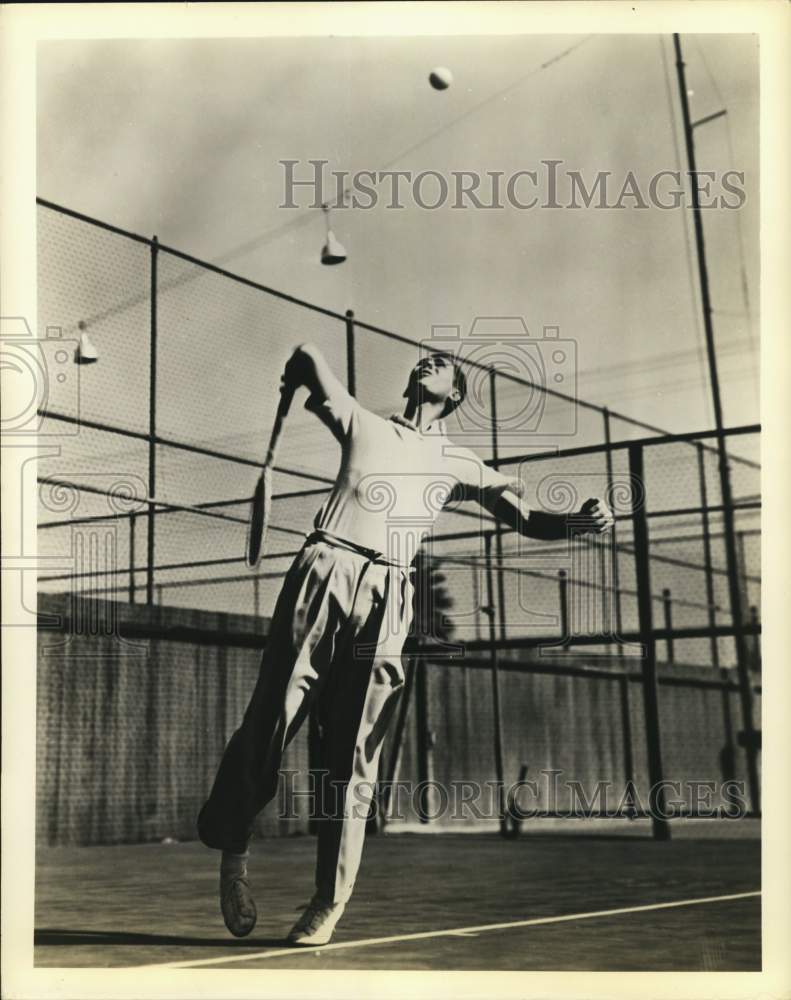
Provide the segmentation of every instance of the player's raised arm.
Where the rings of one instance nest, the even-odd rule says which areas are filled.
[[[282,378],[282,384],[290,384],[293,388],[306,387],[317,404],[339,395],[348,395],[346,390],[334,374],[319,348],[311,343],[303,343],[296,347],[286,364]]]
[[[286,364],[281,381],[281,392],[287,385],[294,389],[305,386],[310,394],[304,405],[321,419],[340,442],[348,433],[356,402],[332,371],[319,348],[311,343],[304,343],[297,346]]]

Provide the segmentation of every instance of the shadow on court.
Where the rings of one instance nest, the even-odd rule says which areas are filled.
[[[82,848],[42,848],[37,855],[35,965],[51,967],[119,967],[177,963],[196,968],[282,968],[719,971],[760,970],[760,844],[757,840],[679,839],[663,844],[640,838],[584,836],[558,838],[528,835],[508,842],[496,835],[401,835],[369,837],[356,892],[329,948],[299,950],[285,947],[284,937],[311,896],[315,840],[308,836],[255,841],[249,872],[260,915],[253,935],[240,941],[226,934],[216,896],[218,855],[196,843]]]
[[[188,937],[176,935],[141,933],[130,933],[119,931],[70,930],[59,928],[41,928],[34,931],[34,945],[39,946],[61,946],[74,947],[82,945],[144,945],[229,948],[229,942],[227,934],[222,937]],[[286,943],[285,937],[267,939],[251,938],[238,942],[236,946],[259,947],[284,947]]]

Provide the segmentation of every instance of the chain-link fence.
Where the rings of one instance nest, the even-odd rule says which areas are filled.
[[[470,504],[442,512],[426,544],[426,553],[443,578],[445,624],[465,650],[465,665],[438,667],[427,648],[418,690],[423,701],[416,746],[391,737],[392,769],[408,765],[410,753],[426,771],[429,707],[439,702],[475,704],[490,690],[490,725],[478,724],[469,752],[485,746],[495,756],[486,773],[518,772],[524,757],[541,756],[534,725],[524,728],[515,705],[568,696],[540,684],[560,685],[583,674],[589,681],[591,726],[599,714],[622,721],[610,731],[608,755],[624,775],[660,776],[658,692],[687,679],[689,690],[715,692],[727,756],[743,755],[753,811],[758,812],[756,695],[760,665],[760,478],[758,426],[677,436],[578,398],[564,380],[570,348],[549,328],[530,354],[536,372],[528,379],[491,363],[472,346],[463,354],[470,390],[467,402],[449,418],[449,437],[463,440],[486,462],[523,480],[528,505],[570,514],[589,496],[606,496],[617,518],[606,540],[571,537],[557,544],[528,541]],[[277,402],[280,373],[296,342],[313,341],[364,406],[383,416],[401,409],[403,380],[429,341],[421,342],[289,296],[158,243],[39,200],[39,324],[53,342],[89,333],[101,355],[101,363],[80,368],[80,385],[52,380],[41,413],[42,433],[59,445],[59,454],[39,459],[39,554],[62,558],[69,567],[41,575],[39,589],[155,606],[269,616],[283,577],[334,480],[339,450],[313,417],[297,407],[288,421],[289,453],[277,471],[267,551],[258,569],[248,569],[243,558],[249,503]],[[671,715],[680,733],[703,709],[692,700],[679,702]],[[452,671],[466,679],[446,691]],[[672,754],[685,742],[674,735]],[[501,679],[497,659],[509,664]]]

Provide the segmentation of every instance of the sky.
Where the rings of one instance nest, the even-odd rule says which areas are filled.
[[[520,36],[507,37],[246,39],[53,42],[39,46],[38,195],[204,258],[265,284],[421,340],[437,325],[457,325],[467,333],[477,316],[523,316],[533,337],[550,325],[575,344],[579,396],[673,431],[712,427],[712,408],[705,366],[690,213],[683,209],[571,208],[426,210],[407,198],[404,209],[387,208],[385,187],[376,208],[336,210],[331,221],[349,259],[337,268],[320,266],[325,223],[319,209],[284,209],[284,159],[297,160],[300,177],[308,176],[308,159],[326,159],[330,170],[434,170],[440,172],[541,170],[541,160],[562,160],[560,170],[580,170],[589,187],[598,171],[611,171],[614,192],[631,169],[644,192],[654,173],[686,166],[672,40],[669,36]],[[754,36],[684,36],[683,41],[693,120],[727,107],[727,115],[695,130],[699,170],[744,170],[746,199],[740,210],[709,209],[704,216],[726,424],[758,420],[758,51]],[[370,345],[370,384],[390,388],[389,361]],[[438,63],[451,68],[455,81],[446,92],[432,90],[426,75]],[[227,329],[224,344],[250,336],[249,331]],[[283,343],[303,338],[289,327]]]

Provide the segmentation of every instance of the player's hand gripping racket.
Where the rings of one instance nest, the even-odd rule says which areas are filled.
[[[251,504],[246,547],[246,561],[248,566],[252,568],[257,566],[261,559],[268,525],[270,520],[272,499],[272,474],[284,422],[287,415],[297,386],[285,381],[281,389],[281,397],[271,433],[268,450],[264,462],[263,468],[256,485]]]

